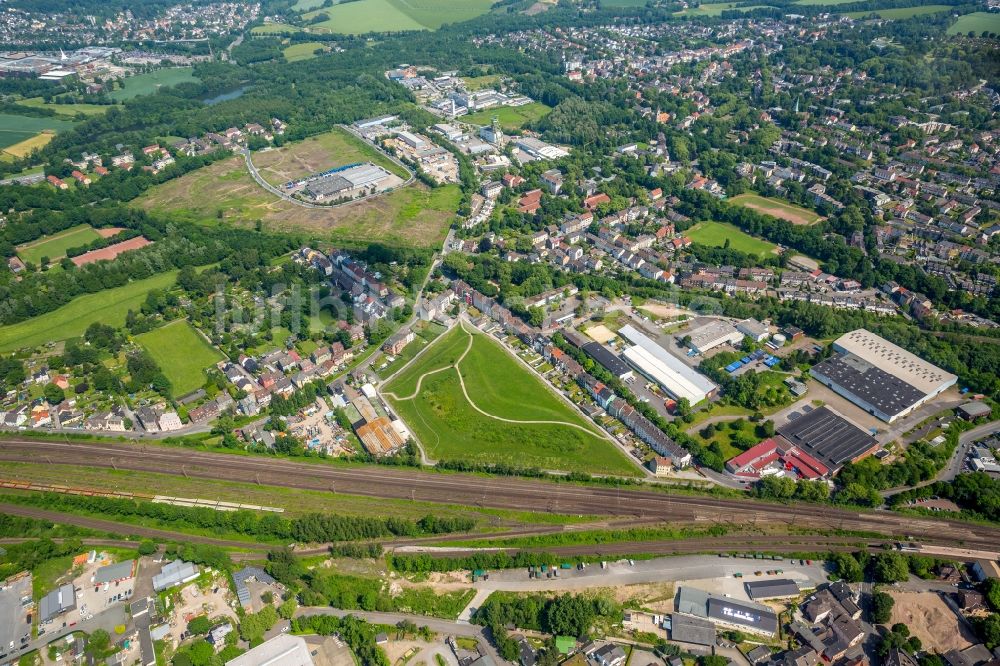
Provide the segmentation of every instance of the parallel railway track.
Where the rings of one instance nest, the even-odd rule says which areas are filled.
[[[803,504],[783,505],[752,500],[675,494],[659,491],[576,485],[527,479],[430,472],[374,466],[350,467],[241,456],[139,444],[87,443],[10,438],[0,440],[0,460],[37,464],[43,463],[133,470],[209,479],[245,482],[383,498],[408,499],[493,508],[603,516],[688,523],[696,522],[738,526],[779,523],[801,528],[873,532],[897,538],[911,537],[924,542],[995,550],[1000,544],[1000,528],[949,520],[924,519],[884,512],[858,512],[831,506]]]

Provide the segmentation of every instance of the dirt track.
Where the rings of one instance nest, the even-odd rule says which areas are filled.
[[[0,460],[125,469],[346,493],[365,496],[400,498],[476,506],[563,513],[646,518],[675,522],[701,521],[737,526],[777,523],[804,528],[867,531],[899,537],[910,536],[922,541],[995,550],[1000,540],[1000,528],[957,521],[914,518],[886,512],[859,512],[823,505],[766,503],[745,498],[736,499],[681,495],[653,490],[618,489],[514,478],[502,478],[366,466],[358,467],[239,456],[141,444],[52,442],[39,440],[13,438],[0,441]]]

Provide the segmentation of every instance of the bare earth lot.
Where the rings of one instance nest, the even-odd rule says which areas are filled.
[[[961,650],[977,642],[968,629],[954,614],[937,593],[928,592],[914,593],[906,592],[891,593],[895,601],[891,617],[890,624],[902,622],[908,626],[911,633],[920,639],[925,650],[931,650],[941,654],[953,649]]]
[[[732,198],[731,202],[777,218],[786,220],[796,225],[811,225],[824,218],[814,212],[798,206],[772,198],[764,197],[751,193],[745,193]]]
[[[273,196],[254,182],[247,171],[242,157],[234,156],[150,189],[135,202],[141,208],[204,223],[221,220],[239,224],[254,225],[258,219],[270,229],[303,231],[338,239],[365,241],[377,238],[386,242],[419,247],[435,247],[441,244],[459,203],[460,193],[456,185],[431,189],[418,183],[379,197],[335,208],[313,209],[301,207]],[[303,169],[310,165],[302,164],[296,168]]]

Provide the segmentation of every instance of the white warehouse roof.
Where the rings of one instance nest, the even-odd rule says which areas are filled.
[[[626,325],[619,330],[618,334],[634,345],[623,352],[622,356],[642,373],[655,381],[674,397],[678,399],[685,398],[693,405],[703,400],[718,387],[713,382],[671,354],[650,338],[630,325]]]
[[[851,353],[883,371],[895,376],[927,395],[940,391],[942,385],[950,385],[956,382],[957,376],[947,372],[920,358],[908,351],[865,329],[857,329],[842,336],[834,342],[834,348],[845,353]]]

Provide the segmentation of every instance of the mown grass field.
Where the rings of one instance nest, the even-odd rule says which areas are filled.
[[[258,35],[283,35],[292,34],[300,32],[307,32],[309,31],[292,25],[280,23],[268,23],[255,27],[251,29],[251,34]]]
[[[947,30],[947,35],[953,35],[957,34],[966,35],[971,31],[978,37],[984,32],[989,32],[1000,33],[1000,13],[992,12],[974,12],[962,16],[952,25]]]
[[[775,198],[765,197],[751,193],[744,193],[736,196],[729,200],[732,203],[791,222],[798,225],[812,225],[824,218],[812,211]]]
[[[515,107],[503,106],[479,111],[462,117],[462,121],[480,125],[490,125],[494,116],[498,119],[502,128],[506,131],[514,131],[519,129],[529,122],[534,122],[546,116],[553,109],[537,101],[523,106]]]
[[[799,0],[793,4],[812,6],[834,6],[859,1],[857,0]]]
[[[289,231],[304,231],[332,240],[366,242],[376,238],[385,243],[413,247],[440,247],[460,202],[461,192],[456,184],[431,189],[419,183],[370,199],[335,208],[311,209],[301,207],[280,199],[263,190],[248,174],[242,158],[234,156],[152,188],[135,200],[135,205],[147,210],[209,225],[215,218],[249,226],[261,219],[268,228]]]
[[[417,360],[383,387],[388,398],[419,440],[431,458],[540,467],[544,469],[634,475],[636,470],[616,447],[597,433],[595,427],[557,397],[535,376],[507,354],[496,341],[481,333],[470,333],[456,327],[436,340]],[[459,371],[471,399],[485,414],[479,412],[465,397],[459,381]],[[553,421],[545,424],[513,423],[492,417],[517,421]],[[454,368],[469,345],[469,335],[473,335],[471,350]]]
[[[463,80],[467,89],[473,91],[495,87],[500,81],[502,77],[496,73],[492,75],[485,75],[474,77],[463,77]]]
[[[315,30],[321,29],[336,33],[357,34],[376,32],[436,29],[447,23],[456,23],[469,20],[489,11],[494,0],[360,0],[321,9],[305,15],[307,19],[323,12],[328,16],[327,20],[310,27]]]
[[[182,396],[201,387],[206,381],[205,370],[224,358],[223,354],[208,343],[191,325],[187,320],[177,320],[166,325],[135,337],[135,341],[147,350],[160,367],[172,385],[172,394],[176,397]]]
[[[65,131],[73,127],[73,123],[65,118],[49,117],[36,117],[14,114],[0,113],[0,149],[5,149],[30,139],[45,130],[49,130],[54,132]]]
[[[53,263],[62,258],[68,248],[80,246],[99,239],[100,235],[89,225],[84,224],[75,226],[53,235],[16,247],[17,254],[24,262],[31,262],[38,265],[42,257],[47,257]]]
[[[110,97],[115,100],[126,100],[142,95],[152,94],[162,87],[176,85],[180,83],[197,81],[192,67],[176,67],[156,70],[152,72],[129,77],[124,80],[124,87],[117,89],[110,93]]]
[[[846,12],[846,16],[857,19],[861,18],[865,18],[874,14],[880,18],[887,19],[903,20],[917,16],[948,11],[953,7],[946,5],[922,5],[924,6],[907,7],[875,10],[871,11],[851,12]]]
[[[772,254],[776,246],[768,242],[749,235],[731,224],[708,221],[696,224],[685,233],[693,242],[716,247],[724,247],[728,239],[731,248],[743,252],[760,256],[766,256]]]
[[[290,45],[283,50],[284,57],[290,62],[295,62],[303,60],[307,60],[316,57],[315,52],[317,49],[322,48],[323,44],[319,42],[304,42]]]
[[[19,323],[0,327],[0,352],[33,347],[52,341],[60,341],[82,335],[90,324],[98,322],[117,327],[123,325],[128,309],[137,310],[150,290],[170,288],[174,283],[178,271],[169,271],[144,280],[135,281],[120,287],[78,297],[59,309]]]
[[[396,164],[382,153],[342,129],[336,128],[330,131],[272,150],[255,153],[253,157],[254,164],[265,179],[273,185],[279,186],[290,180],[297,179],[310,174],[357,162],[372,162],[395,174],[404,180],[408,178],[406,170]]]
[[[82,114],[87,116],[102,115],[112,108],[112,105],[103,105],[82,103],[78,104],[47,103],[40,97],[19,100],[17,104],[30,107],[49,109],[62,116],[74,117],[78,114]]]
[[[738,9],[742,11],[747,11],[764,7],[768,5],[757,5],[745,7],[737,7],[737,2],[720,2],[718,3],[707,3],[678,12],[679,15],[696,16],[720,16],[723,11]]]

